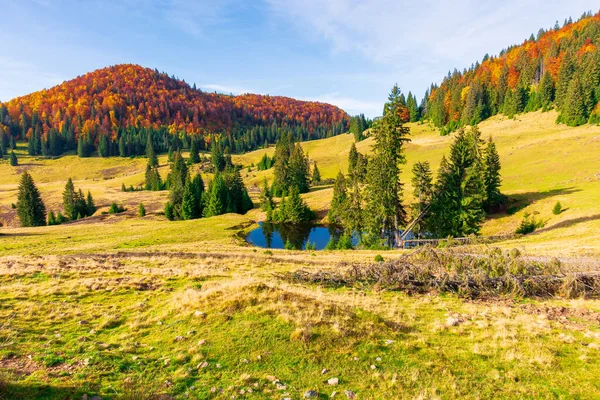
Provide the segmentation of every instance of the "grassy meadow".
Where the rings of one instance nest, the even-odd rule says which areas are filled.
[[[243,237],[263,217],[257,209],[244,216],[232,215],[170,223],[161,214],[167,192],[121,192],[121,184],[138,186],[143,182],[146,159],[60,157],[55,160],[28,157],[22,144],[17,151],[20,166],[10,167],[6,158],[0,161],[0,257],[0,399],[81,399],[85,395],[113,399],[261,399],[302,398],[310,390],[322,398],[354,398],[359,399],[600,398],[600,301],[596,299],[505,296],[471,298],[455,293],[408,293],[371,285],[335,287],[284,280],[280,275],[297,271],[328,273],[356,264],[368,265],[380,254],[386,261],[403,259],[406,251],[267,251],[246,245]],[[545,221],[545,227],[525,237],[495,244],[505,252],[516,248],[527,257],[559,258],[578,269],[597,270],[600,251],[600,127],[568,128],[555,124],[556,113],[525,114],[512,121],[498,116],[481,124],[483,137],[494,136],[502,160],[503,190],[514,202],[515,213],[492,216],[483,226],[483,235],[513,233],[526,211]],[[13,208],[20,172],[30,171],[48,208],[58,211],[66,178],[72,177],[77,188],[91,191],[99,209],[93,217],[60,226],[19,229]],[[406,148],[407,163],[403,172],[407,204],[411,202],[410,170],[415,162],[429,160],[435,171],[452,141],[426,125],[411,125],[412,141]],[[303,144],[311,159],[317,162],[323,178],[333,178],[347,167],[347,153],[354,139],[348,134]],[[242,175],[254,200],[262,180],[273,173],[250,167],[272,148],[234,157],[234,162],[245,165]],[[317,187],[303,197],[323,218],[333,191],[331,187]],[[122,203],[128,211],[117,215],[102,214],[112,202]],[[149,214],[144,219],[136,216],[138,204],[143,201]],[[370,138],[356,145],[360,152],[369,152]],[[558,216],[550,211],[558,200],[565,210]],[[168,173],[166,156],[160,156],[161,174]],[[468,247],[459,251],[474,253],[488,250]]]

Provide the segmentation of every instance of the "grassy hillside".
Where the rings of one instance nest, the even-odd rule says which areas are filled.
[[[245,244],[243,238],[261,216],[257,209],[245,216],[229,215],[191,221],[169,222],[160,214],[167,192],[121,192],[121,183],[136,185],[142,183],[146,159],[63,157],[57,161],[29,157],[19,148],[20,167],[10,167],[7,160],[0,161],[0,219],[12,226],[16,223],[12,208],[20,172],[30,170],[49,208],[58,209],[65,180],[72,175],[75,186],[92,192],[100,209],[94,217],[69,224],[39,228],[0,228],[0,399],[60,399],[99,395],[106,399],[141,399],[164,393],[177,398],[301,398],[309,389],[318,392],[321,398],[344,397],[347,389],[361,399],[394,398],[599,398],[600,342],[600,302],[596,300],[494,296],[472,299],[453,293],[406,293],[368,284],[329,286],[284,279],[280,273],[306,272],[331,274],[347,270],[349,264],[370,265],[377,251],[315,252],[256,249]],[[567,128],[554,124],[555,113],[537,113],[510,120],[497,117],[481,125],[484,136],[494,135],[503,164],[503,191],[527,207],[511,216],[499,215],[485,222],[484,234],[512,232],[525,211],[536,212],[548,223],[536,234],[497,246],[524,249],[528,255],[598,255],[600,251],[600,127]],[[425,125],[413,125],[404,174],[408,204],[411,200],[408,172],[415,161],[429,160],[436,169],[451,140]],[[352,136],[346,135],[303,144],[325,179],[345,169]],[[258,172],[253,167],[267,149],[234,158],[246,166],[243,175],[252,196],[258,196],[252,188],[273,171]],[[325,186],[304,196],[313,207],[326,212],[332,189]],[[577,256],[562,268],[598,270],[597,261]],[[102,215],[112,201],[123,202],[129,211],[118,215]],[[386,261],[405,257],[406,251],[381,252]],[[142,219],[136,216],[137,205],[142,200],[150,213]],[[558,199],[566,209],[560,216],[552,215],[551,208]],[[358,144],[360,152],[369,152],[370,139]],[[501,268],[514,262],[514,252],[500,263]],[[161,173],[167,174],[166,159],[163,155]],[[338,386],[327,383],[330,378],[338,378]],[[485,250],[463,249],[471,253]]]
[[[529,251],[557,254],[599,254],[600,248],[600,127],[589,125],[573,128],[555,124],[556,112],[520,114],[515,120],[497,116],[479,125],[485,139],[491,135],[496,141],[502,164],[503,192],[509,195],[521,210],[513,215],[497,215],[485,222],[482,233],[486,235],[513,233],[519,224],[525,212],[539,213],[538,217],[546,223],[545,227],[531,236],[504,244],[511,247],[520,246]],[[410,124],[412,136],[406,151],[407,164],[403,168],[406,204],[412,202],[411,167],[418,161],[429,161],[436,172],[443,155],[448,154],[452,136],[440,136],[438,131],[427,125]],[[317,162],[323,178],[334,178],[339,171],[347,172],[347,156],[353,140],[352,135],[342,135],[337,137],[302,144],[310,157]],[[332,188],[320,189],[305,196],[312,207],[319,210],[325,210],[332,195]],[[236,159],[243,164],[257,163],[265,152],[273,153],[273,149],[255,151]],[[250,173],[247,179],[253,184],[262,181],[263,176],[270,176],[268,172]],[[357,144],[358,152],[368,153],[372,144],[371,138]],[[552,214],[551,209],[558,200],[567,210],[558,216]]]

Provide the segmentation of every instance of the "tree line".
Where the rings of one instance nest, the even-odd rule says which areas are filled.
[[[419,237],[457,237],[478,233],[487,213],[495,212],[502,208],[506,200],[500,192],[500,161],[493,139],[483,141],[477,127],[458,132],[450,149],[450,154],[442,159],[436,183],[433,179],[430,165],[426,162],[419,162],[414,164],[412,182],[414,190],[415,203],[408,207],[403,204],[403,185],[400,179],[400,166],[405,163],[404,146],[409,140],[409,130],[404,124],[403,107],[400,91],[396,84],[392,90],[385,106],[383,117],[374,123],[372,133],[375,143],[371,157],[358,153],[354,144],[350,149],[348,174],[339,173],[334,184],[334,191],[328,218],[330,223],[340,225],[349,237],[356,234],[365,247],[375,247],[383,245],[394,246],[400,243],[402,232],[413,221],[413,233]]]
[[[584,13],[578,21],[566,20],[562,27],[557,23],[551,30],[542,29],[519,46],[513,46],[504,50],[496,57],[485,56],[483,60],[460,72],[456,70],[449,72],[440,85],[433,85],[426,91],[422,105],[422,118],[430,120],[445,133],[451,132],[462,126],[474,125],[494,115],[501,113],[510,117],[519,113],[540,110],[546,111],[555,108],[559,113],[558,122],[573,126],[589,123],[600,123],[600,14]]]

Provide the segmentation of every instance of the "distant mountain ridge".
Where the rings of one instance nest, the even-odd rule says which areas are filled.
[[[164,73],[132,64],[122,64],[96,70],[51,88],[13,99],[0,105],[0,130],[21,140],[30,138],[38,132],[43,141],[52,129],[58,132],[71,128],[75,136],[90,135],[96,143],[104,135],[116,142],[121,131],[129,129],[165,130],[172,134],[201,135],[208,144],[214,135],[230,136],[234,142],[240,141],[240,148],[251,148],[264,143],[244,143],[254,139],[243,136],[254,128],[289,129],[305,139],[321,138],[341,133],[347,129],[349,117],[344,111],[335,106],[323,103],[295,100],[287,97],[247,94],[236,96],[204,92]]]

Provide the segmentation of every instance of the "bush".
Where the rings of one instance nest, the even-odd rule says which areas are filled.
[[[376,255],[374,259],[376,263],[377,262],[383,262],[384,260],[384,258],[379,254],[377,255]]]
[[[337,242],[333,236],[332,236],[327,244],[325,248],[327,250],[336,250],[337,248]]]
[[[138,216],[143,218],[146,214],[146,211],[143,203],[140,202],[138,210]]]
[[[343,234],[339,239],[337,243],[337,249],[340,250],[349,250],[353,249],[352,239],[351,235]]]
[[[165,205],[164,214],[166,217],[168,219],[172,221],[175,219],[175,216],[173,204],[171,202],[167,202]]]
[[[522,221],[515,233],[522,235],[526,235],[532,233],[537,229],[543,227],[544,225],[542,221],[537,221],[536,218],[528,213],[525,213]]]
[[[116,204],[118,203],[113,202],[110,206],[109,210],[109,214],[116,214],[121,213],[125,211],[125,209],[123,206]]]
[[[313,251],[316,250],[316,244],[309,241],[307,241],[305,248],[305,250],[309,251]]]
[[[552,210],[552,213],[555,215],[560,215],[562,212],[562,206],[560,202],[558,201],[557,201]]]

